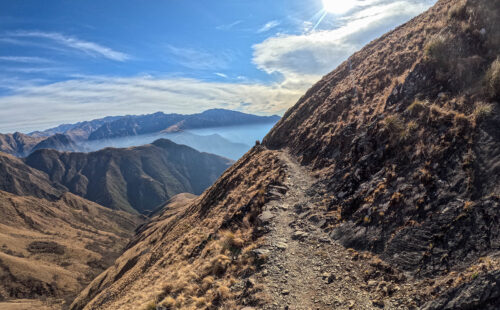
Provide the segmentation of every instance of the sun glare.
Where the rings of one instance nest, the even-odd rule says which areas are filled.
[[[344,13],[348,11],[355,6],[357,1],[353,0],[322,0],[323,2],[323,6],[325,10],[326,11],[330,13],[336,14],[340,14]]]

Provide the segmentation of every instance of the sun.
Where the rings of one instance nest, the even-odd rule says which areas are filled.
[[[324,9],[326,11],[333,14],[342,14],[348,11],[355,6],[357,1],[355,0],[322,0]]]

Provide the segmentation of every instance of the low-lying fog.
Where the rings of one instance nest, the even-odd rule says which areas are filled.
[[[236,160],[246,153],[255,143],[256,140],[262,140],[274,125],[274,123],[261,124],[238,126],[197,129],[174,133],[161,133],[126,137],[107,140],[86,141],[81,143],[80,147],[86,152],[90,152],[102,149],[108,147],[122,148],[142,145],[151,143],[158,139],[163,138],[169,139],[178,144],[184,144],[200,151],[214,154]]]

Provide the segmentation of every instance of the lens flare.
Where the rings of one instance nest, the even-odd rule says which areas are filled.
[[[323,2],[323,6],[324,10],[330,13],[335,14],[341,14],[345,13],[355,6],[356,6],[357,2],[358,1],[352,0],[322,0]]]

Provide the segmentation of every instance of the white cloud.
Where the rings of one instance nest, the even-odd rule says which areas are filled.
[[[122,62],[130,59],[130,56],[126,54],[98,44],[93,42],[86,41],[73,37],[64,35],[60,33],[33,31],[18,31],[14,32],[10,32],[6,35],[10,38],[4,38],[3,42],[9,42],[16,45],[16,39],[12,40],[11,38],[17,38],[18,43],[23,44],[23,41],[19,40],[19,38],[33,38],[46,39],[64,47],[82,52],[93,57],[101,57],[116,61]]]
[[[227,80],[228,76],[226,74],[218,72],[217,72],[213,74],[216,74],[214,75],[224,78],[226,78]]]
[[[223,31],[229,30],[238,25],[242,23],[244,21],[240,20],[235,20],[237,21],[227,24],[220,25],[215,28],[218,30],[225,30]]]
[[[48,59],[39,57],[18,56],[17,56],[0,56],[0,62],[6,62],[25,63],[37,64],[42,63],[51,63],[52,61]]]
[[[309,80],[316,79],[332,70],[354,52],[370,41],[414,16],[422,12],[433,4],[432,0],[403,0],[399,1],[368,1],[346,16],[342,16],[343,25],[333,30],[320,30],[296,35],[286,34],[279,34],[268,39],[261,43],[254,45],[254,56],[253,61],[258,68],[268,73],[280,73],[285,79],[296,79],[302,76]]]
[[[220,52],[217,54],[213,54],[207,51],[190,48],[177,47],[169,45],[168,44],[167,49],[170,59],[172,63],[179,64],[187,68],[197,70],[209,70],[224,69],[228,68],[229,63],[232,57],[229,52]]]
[[[228,83],[206,82],[194,79],[178,78],[155,78],[147,76],[130,78],[98,77],[88,77],[45,85],[27,85],[10,89],[14,93],[0,98],[0,132],[10,132],[18,130],[27,131],[46,128],[63,123],[74,122],[111,115],[136,114],[152,113],[159,111],[183,113],[193,113],[216,107],[226,108],[259,114],[281,114],[294,103],[303,94],[305,87],[297,88],[296,85],[275,83],[269,85],[245,82],[239,83]]]
[[[269,31],[274,28],[280,25],[282,23],[278,22],[280,21],[275,20],[271,21],[262,26],[258,31],[258,33],[263,33]]]

